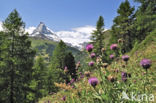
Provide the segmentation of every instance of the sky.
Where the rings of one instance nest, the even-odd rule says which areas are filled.
[[[63,40],[69,41],[70,36],[77,38],[79,37],[86,38],[90,36],[93,29],[94,31],[96,24],[96,23],[99,17],[99,16],[103,16],[105,25],[105,29],[110,29],[113,23],[113,19],[117,16],[117,9],[121,3],[122,2],[126,0],[0,0],[0,24],[6,19],[10,12],[14,9],[16,9],[19,13],[22,18],[22,19],[26,24],[26,31],[30,33],[38,26],[40,22],[44,22],[46,26],[47,26],[57,34],[58,36],[67,38]],[[130,4],[137,7],[138,5],[139,4],[133,2],[133,0],[129,0]],[[1,25],[0,27],[0,31],[2,29]]]

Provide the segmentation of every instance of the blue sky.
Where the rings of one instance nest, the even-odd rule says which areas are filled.
[[[96,21],[101,14],[104,18],[105,24],[105,28],[110,28],[113,23],[113,18],[117,15],[116,11],[120,4],[120,3],[125,0],[0,0],[0,21],[6,20],[5,19],[12,10],[16,8],[17,10],[20,14],[23,20],[26,24],[26,28],[33,26],[37,26],[38,25],[40,21],[44,22],[48,27],[55,31],[67,30],[71,30],[73,28],[82,27],[87,25],[94,26],[96,25]],[[132,6],[133,5],[138,5],[132,1],[134,0],[129,0]]]

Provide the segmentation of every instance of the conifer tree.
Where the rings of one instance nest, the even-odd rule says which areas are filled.
[[[44,57],[38,56],[34,65],[33,69],[34,73],[33,71],[33,77],[34,81],[32,82],[35,82],[36,86],[35,84],[35,92],[36,90],[35,99],[36,99],[40,98],[48,94],[47,89],[47,75],[48,71],[47,73],[47,68],[45,64],[45,62],[43,58]]]
[[[136,18],[134,22],[133,29],[135,33],[136,37],[136,41],[139,42],[140,42],[145,39],[146,36],[148,35],[155,29],[156,25],[156,0],[133,0],[139,2],[141,4],[139,8],[138,9],[135,14]]]
[[[74,57],[70,51],[69,53],[67,53],[64,60],[65,64],[65,65],[68,69],[68,73],[70,74],[71,78],[72,78],[76,79],[77,77],[76,72],[76,68],[75,61]],[[67,77],[67,79],[68,79],[68,78]]]
[[[12,11],[7,18],[3,23],[4,31],[3,35],[5,35],[5,42],[2,43],[3,47],[3,49],[2,47],[3,52],[1,52],[1,59],[3,59],[4,60],[0,61],[0,65],[2,65],[4,66],[0,68],[0,77],[2,80],[6,80],[4,82],[0,84],[0,86],[4,86],[0,92],[2,92],[3,93],[5,97],[1,97],[4,99],[0,100],[4,103],[25,103],[30,102],[28,96],[28,94],[31,92],[35,92],[29,87],[32,77],[32,73],[33,59],[35,54],[34,49],[33,51],[31,47],[31,43],[28,39],[27,34],[24,34],[24,29],[25,25],[21,18],[16,10]]]
[[[117,11],[118,15],[113,21],[114,23],[112,27],[112,35],[111,42],[114,43],[115,43],[119,40],[117,39],[122,39],[123,41],[123,45],[121,46],[122,50],[122,53],[124,53],[132,49],[132,46],[134,34],[133,36],[131,32],[132,26],[131,28],[133,21],[133,15],[134,7],[131,7],[129,2],[130,1],[126,0],[125,1],[121,3]]]
[[[103,40],[104,38],[103,33],[104,35],[104,20],[102,16],[100,16],[97,22],[96,26],[96,30],[93,31],[91,38],[92,42],[91,42],[94,46],[94,51],[96,54],[97,55],[101,55],[102,54],[101,51],[102,47],[103,49],[104,44]]]

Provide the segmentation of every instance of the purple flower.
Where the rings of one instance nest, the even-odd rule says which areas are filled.
[[[122,72],[121,77],[122,75],[122,81],[125,81],[123,82],[127,81],[127,73],[126,72]]]
[[[74,83],[75,79],[72,79],[70,82],[71,84]]]
[[[80,75],[80,78],[84,78],[84,75]]]
[[[127,55],[123,55],[125,56],[122,56],[123,61],[127,62],[129,60],[129,56]]]
[[[65,73],[69,71],[68,70],[67,66],[65,66],[64,71]]]
[[[93,48],[93,44],[89,44],[86,46],[86,50],[89,52],[91,52]]]
[[[111,50],[116,50],[118,48],[117,44],[112,44],[110,47]]]
[[[66,100],[66,96],[64,96],[61,98],[64,102]]]
[[[151,60],[147,59],[142,59],[144,60],[141,60],[140,64],[144,69],[148,69],[151,65]]]
[[[110,55],[110,59],[114,59],[115,56],[112,54]]]
[[[94,62],[92,61],[87,64],[90,66],[94,66]]]
[[[88,81],[90,85],[92,85],[95,89],[95,87],[98,83],[99,82],[97,78],[95,77],[91,77]]]
[[[94,58],[96,56],[95,53],[91,53],[90,56],[92,58]]]

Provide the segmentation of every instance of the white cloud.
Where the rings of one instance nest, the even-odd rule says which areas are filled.
[[[28,32],[30,34],[34,31],[36,27],[32,26],[32,27],[27,28],[26,27],[25,32]]]
[[[4,30],[3,29],[2,26],[2,22],[0,20],[0,31]]]
[[[70,43],[74,46],[81,46],[78,44],[82,43],[91,41],[90,40],[90,37],[92,32],[93,32],[94,29],[95,31],[95,27],[93,26],[87,26],[89,25],[82,27],[72,28],[71,31],[61,31],[55,32],[59,38],[60,37],[64,42]]]

